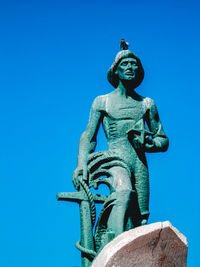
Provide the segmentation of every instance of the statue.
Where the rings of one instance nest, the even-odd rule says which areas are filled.
[[[108,71],[108,80],[113,86],[116,89],[107,95],[98,96],[94,101],[91,108],[88,125],[80,138],[78,160],[77,167],[73,174],[73,183],[78,192],[76,193],[59,193],[58,199],[74,201],[80,203],[81,230],[81,241],[77,243],[77,247],[82,251],[82,266],[90,266],[93,259],[109,241],[121,233],[132,228],[147,224],[149,213],[149,178],[148,169],[145,152],[163,152],[167,150],[168,146],[168,139],[165,134],[159,118],[158,112],[153,100],[147,97],[143,97],[135,92],[135,88],[139,86],[143,79],[144,75],[144,71],[140,60],[135,53],[129,50],[122,50],[117,55],[114,62]],[[108,150],[95,152],[96,142],[96,137],[101,123],[102,123],[108,145]],[[106,184],[110,190],[109,196],[101,196],[91,193],[89,189],[92,187],[97,189],[98,185],[103,183]],[[94,236],[91,230],[95,223],[95,207],[94,203],[104,203],[95,227]]]

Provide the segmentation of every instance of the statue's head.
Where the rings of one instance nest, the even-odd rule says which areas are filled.
[[[132,87],[135,88],[140,85],[144,77],[144,71],[141,63],[139,58],[137,57],[135,53],[129,50],[122,50],[117,54],[114,62],[108,71],[107,76],[109,82],[110,82],[116,89],[119,83],[119,80],[131,83]]]

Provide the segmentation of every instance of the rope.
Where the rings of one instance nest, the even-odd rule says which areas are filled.
[[[88,198],[88,200],[90,204],[91,217],[92,221],[92,226],[94,226],[96,218],[96,209],[95,204],[92,193],[90,192],[89,187],[85,182],[82,177],[79,177],[79,179],[80,183]],[[82,252],[86,254],[88,254],[93,257],[94,257],[98,254],[93,250],[91,250],[84,247],[80,245],[80,239],[76,244],[76,248],[80,250]]]
[[[94,226],[96,219],[96,209],[95,204],[92,193],[91,192],[89,189],[88,185],[85,182],[82,177],[80,178],[79,179],[80,183],[82,186],[86,194],[87,194],[90,205],[91,214],[92,220],[92,226]]]
[[[81,246],[80,241],[81,240],[77,241],[76,246],[76,248],[83,252],[92,256],[93,257],[94,257],[98,254],[94,251],[89,249],[87,249]]]

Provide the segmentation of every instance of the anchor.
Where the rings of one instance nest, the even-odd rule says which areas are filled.
[[[82,267],[89,267],[91,264],[93,260],[96,255],[94,240],[93,235],[93,226],[95,222],[96,212],[95,208],[94,203],[102,203],[106,200],[107,196],[91,193],[88,186],[85,182],[82,177],[79,178],[80,184],[80,188],[78,192],[61,192],[56,195],[57,200],[60,201],[66,201],[75,202],[79,204],[80,210],[80,218],[81,236],[80,240],[76,243],[76,247],[81,251],[81,257]]]

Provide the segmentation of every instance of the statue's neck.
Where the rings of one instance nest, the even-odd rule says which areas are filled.
[[[132,83],[124,82],[123,83],[120,79],[119,84],[116,90],[123,96],[126,97],[130,96],[133,97],[137,97],[138,95],[135,91]]]

